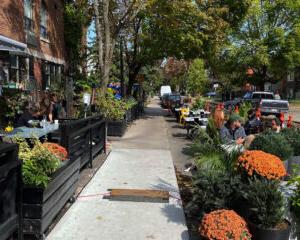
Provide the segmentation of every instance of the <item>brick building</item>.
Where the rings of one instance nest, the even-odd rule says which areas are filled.
[[[0,85],[4,87],[40,91],[60,85],[66,68],[66,57],[64,38],[64,0],[1,0],[0,11]]]

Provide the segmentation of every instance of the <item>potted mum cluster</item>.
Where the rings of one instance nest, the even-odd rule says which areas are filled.
[[[289,174],[293,174],[293,171],[295,171],[295,174],[300,174],[299,168],[300,164],[300,130],[295,128],[285,128],[280,133],[276,133],[272,131],[267,131],[257,136],[252,143],[250,147],[251,150],[261,150],[274,155],[278,157],[283,161],[286,168]],[[298,165],[298,170],[297,168]]]
[[[55,143],[43,143],[38,140],[40,139],[33,139],[29,146],[28,142],[24,139],[18,138],[14,141],[19,144],[19,158],[22,160],[23,164],[22,172],[24,185],[23,190],[23,233],[27,236],[36,236],[40,239],[51,223],[56,216],[66,203],[66,202],[72,198],[76,188],[79,177],[80,161],[72,161],[68,160],[68,154],[65,148]]]
[[[256,240],[288,240],[290,235],[291,225],[285,218],[285,206],[284,197],[280,190],[280,180],[286,176],[286,169],[281,159],[271,154],[258,150],[254,150],[250,151],[245,151],[238,159],[238,167],[242,176],[241,193],[246,202],[246,205],[248,212],[246,216],[249,224],[250,231]]]
[[[199,228],[200,235],[205,239],[210,240],[220,239],[241,240],[251,240],[251,235],[248,229],[246,221],[236,213],[232,210],[220,209],[222,210],[217,210],[209,213],[204,216],[202,220],[201,224]]]

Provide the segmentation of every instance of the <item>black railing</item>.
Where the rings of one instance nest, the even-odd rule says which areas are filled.
[[[69,155],[70,160],[73,161],[80,159],[81,167],[85,166],[88,162],[92,168],[92,162],[95,157],[105,150],[106,138],[106,123],[105,119],[101,116],[95,116],[87,118],[76,120],[66,120],[60,124],[60,128],[59,133],[60,137],[59,141],[61,145],[67,148]]]

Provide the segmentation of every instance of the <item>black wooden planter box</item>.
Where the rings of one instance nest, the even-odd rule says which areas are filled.
[[[15,235],[20,240],[22,239],[22,227],[21,220],[22,214],[21,207],[22,191],[21,187],[22,183],[21,176],[21,163],[18,159],[18,146],[15,144],[8,144],[2,143],[0,146],[0,240],[5,240]]]
[[[41,188],[25,186],[23,190],[23,232],[25,237],[28,236],[34,237],[38,239],[42,239],[45,232],[52,222],[56,216],[68,201],[68,200],[72,198],[76,188],[79,177],[80,163],[79,159],[76,161],[68,161],[65,166],[61,167],[54,175],[51,181],[45,189]]]
[[[127,125],[125,120],[122,120],[118,121],[107,121],[107,135],[110,136],[115,136],[122,137],[124,134],[127,128]]]

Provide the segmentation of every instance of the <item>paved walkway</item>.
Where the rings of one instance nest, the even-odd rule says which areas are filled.
[[[169,144],[167,136],[167,124],[163,116],[164,112],[160,109],[157,99],[150,104],[146,110],[146,116],[135,123],[130,128],[123,138],[113,142],[113,149],[107,160],[81,194],[79,198],[60,221],[49,235],[46,240],[72,240],[76,239],[83,240],[145,240],[149,239],[164,240],[189,240],[184,214],[182,207],[178,198],[180,198]],[[113,188],[138,189],[157,189],[168,190],[174,198],[170,198],[169,203],[133,202],[117,201],[110,201],[97,194],[105,194],[108,190]]]

